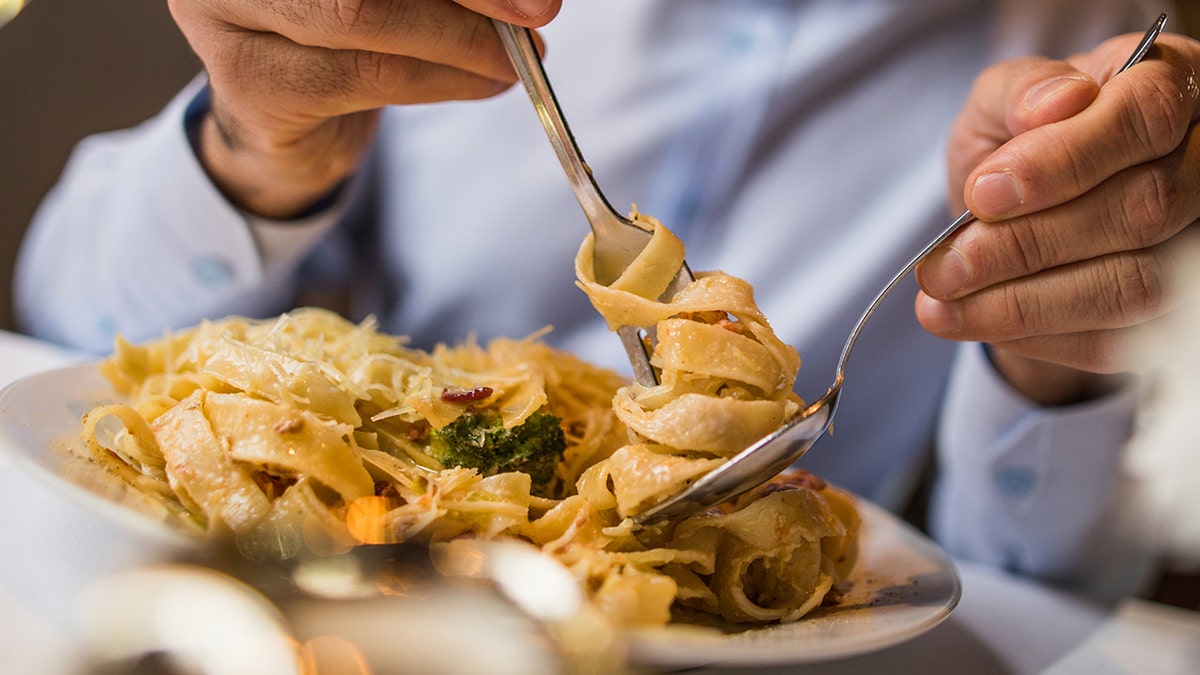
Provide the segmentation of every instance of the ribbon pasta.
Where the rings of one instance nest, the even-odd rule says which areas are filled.
[[[463,537],[523,539],[572,571],[597,608],[619,624],[658,625],[693,611],[737,622],[794,621],[831,597],[854,563],[860,521],[851,496],[803,472],[774,482],[722,507],[675,522],[638,527],[630,516],[673,493],[781,424],[801,406],[791,389],[800,363],[796,351],[776,338],[746,282],[720,273],[703,274],[672,299],[658,300],[683,259],[683,244],[655,220],[634,214],[655,231],[650,246],[611,287],[597,284],[591,272],[591,238],[585,240],[576,261],[578,282],[611,327],[627,324],[656,327],[658,341],[653,363],[661,372],[661,385],[644,387],[541,343],[539,336],[416,350],[367,321],[355,324],[325,310],[305,307],[266,321],[235,317],[210,321],[137,346],[119,338],[101,370],[125,400],[95,408],[84,417],[82,434],[92,461],[170,514],[187,529],[203,536],[232,536],[247,555],[262,558],[339,553],[357,545],[420,540],[442,548]],[[546,493],[535,490],[529,474],[516,471],[486,474],[476,469],[442,465],[429,451],[430,429],[442,429],[469,411],[485,408],[499,415],[508,429],[544,409],[561,419],[567,447]]]
[[[617,416],[645,445],[645,450],[672,456],[655,470],[609,471],[622,514],[633,514],[679,490],[681,486],[775,430],[802,407],[792,388],[801,362],[795,350],[778,338],[755,303],[751,286],[743,280],[719,273],[703,273],[671,299],[663,300],[622,291],[619,287],[664,290],[683,263],[683,247],[671,232],[655,219],[635,211],[631,218],[653,232],[650,243],[630,268],[609,287],[596,282],[592,268],[593,238],[588,234],[575,261],[578,283],[613,330],[622,325],[655,327],[658,340],[651,363],[660,369],[660,385],[651,388],[635,383],[620,389],[612,405]],[[661,255],[668,251],[672,257],[653,266],[639,264],[642,257]]]

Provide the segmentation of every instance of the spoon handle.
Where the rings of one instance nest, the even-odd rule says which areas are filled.
[[[833,393],[843,380],[849,355],[866,323],[875,312],[880,304],[911,271],[938,246],[958,230],[977,218],[969,210],[965,211],[894,276],[870,304],[853,328],[843,348],[837,366],[835,384],[829,393]],[[1163,29],[1167,18],[1167,14],[1161,14],[1155,22],[1149,27],[1141,40],[1127,61],[1117,72],[1123,72],[1139,62],[1143,59]]]
[[[892,278],[876,296],[859,319],[852,330],[843,348],[837,366],[837,384],[841,383],[849,356],[865,325],[884,300],[914,268],[936,248],[958,230],[969,223],[974,221],[976,218],[968,209],[931,241],[898,272]]]

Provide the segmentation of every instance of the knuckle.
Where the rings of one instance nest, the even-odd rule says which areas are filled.
[[[1000,257],[1001,268],[1021,276],[1041,270],[1050,265],[1055,258],[1056,246],[1052,236],[1054,228],[1044,227],[1036,215],[1012,221],[1010,225],[997,228],[1003,240],[994,249]]]
[[[229,66],[232,76],[238,80],[238,89],[244,97],[275,107],[285,104],[303,102],[307,105],[317,101],[327,100],[345,93],[348,87],[346,70],[340,52],[286,45],[284,49],[275,49],[260,43],[248,46]]]
[[[1132,255],[1122,256],[1115,261],[1116,268],[1107,275],[1115,282],[1113,292],[1108,296],[1111,300],[1111,308],[1116,314],[1116,318],[1126,325],[1139,322],[1148,318],[1159,315],[1166,303],[1167,287],[1167,274],[1163,264],[1156,256],[1148,252],[1142,252]]]
[[[1127,111],[1125,122],[1138,141],[1151,151],[1155,157],[1165,156],[1175,149],[1183,132],[1189,126],[1190,114],[1176,87],[1158,78],[1146,78],[1147,89],[1127,92],[1126,96],[1132,99],[1123,109]]]
[[[356,34],[365,27],[372,25],[372,7],[378,6],[368,0],[335,0],[330,5],[328,16],[333,28],[344,34]]]
[[[382,91],[389,82],[394,81],[395,76],[390,67],[393,60],[386,55],[374,51],[359,50],[354,53],[352,65],[355,80],[362,84],[365,89],[377,92]]]
[[[467,54],[487,54],[492,46],[496,44],[498,40],[496,32],[490,23],[482,22],[468,22],[462,26],[461,39]]]
[[[1038,333],[1041,322],[1039,318],[1041,314],[1040,303],[1034,294],[1022,294],[1015,284],[1008,284],[1003,287],[1001,294],[1002,317],[1009,319],[1007,329],[1017,336],[1027,336]]]
[[[411,104],[441,99],[432,92],[438,87],[439,73],[438,67],[422,60],[401,56],[370,51],[358,51],[349,67],[353,71],[347,76],[353,79],[355,89],[375,106],[393,103]]]
[[[1062,201],[1065,192],[1080,194],[1094,186],[1105,176],[1112,172],[1110,166],[1114,150],[1103,143],[1081,143],[1070,127],[1059,125],[1046,125],[1027,132],[1023,137],[1030,139],[1030,145],[1021,146],[1025,154],[1021,158],[1010,160],[1025,190],[1025,201],[1031,204],[1053,204]]]
[[[1168,237],[1175,213],[1175,206],[1180,202],[1181,194],[1175,171],[1162,163],[1153,163],[1143,168],[1140,172],[1139,180],[1135,181],[1134,194],[1127,207],[1127,222],[1131,237],[1131,242],[1134,246],[1143,247],[1155,245]]]
[[[1063,158],[1062,163],[1054,167],[1055,171],[1060,173],[1058,177],[1048,175],[1044,177],[1048,184],[1054,184],[1055,180],[1080,188],[1095,184],[1095,176],[1102,175],[1105,171],[1106,158],[1102,149],[1098,146],[1081,145],[1071,135],[1069,130],[1058,127],[1051,127],[1046,131],[1051,144],[1048,150],[1052,154]]]
[[[276,71],[282,79],[278,84],[282,87],[301,97],[313,100],[324,100],[344,96],[350,89],[350,80],[344,64],[343,52],[320,50],[309,53],[312,58],[305,59],[305,68],[289,68]]]
[[[218,47],[201,53],[209,79],[213,86],[241,95],[247,93],[253,89],[261,71],[260,66],[262,59],[254,41],[235,39],[225,41]]]
[[[402,24],[410,20],[406,15],[410,11],[411,3],[381,1],[377,0],[334,0],[326,13],[326,19],[332,32],[353,40],[372,40],[380,37],[393,25]]]

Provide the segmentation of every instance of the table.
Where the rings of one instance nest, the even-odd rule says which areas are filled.
[[[1112,608],[984,566],[965,561],[956,561],[963,584],[962,602],[945,622],[913,640],[881,651],[808,668],[781,667],[758,670],[762,673],[889,673],[970,672],[976,674],[1049,673],[1053,675],[1104,673],[1192,674],[1200,671],[1200,614],[1133,598]],[[87,566],[88,560],[59,551],[59,559],[47,559],[35,569],[0,566],[0,671],[31,674],[80,672],[85,666],[72,622],[65,619],[73,600],[70,582],[60,586],[31,576],[52,577],[71,566]],[[88,358],[17,334],[0,331],[0,387],[31,373]],[[31,479],[5,455],[0,452],[0,490],[24,490]],[[6,551],[0,559],[11,556],[11,546],[38,534],[24,531],[12,514],[0,524]],[[97,567],[121,565],[121,556],[94,559]],[[728,673],[733,671],[710,669],[691,672]],[[56,508],[53,504],[41,502],[39,508]]]

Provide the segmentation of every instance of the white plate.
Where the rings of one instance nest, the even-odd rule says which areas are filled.
[[[92,363],[39,373],[17,381],[0,391],[0,461],[0,500],[0,513],[9,514],[0,524],[0,537],[5,541],[0,563],[0,593],[8,594],[55,626],[73,626],[76,618],[78,597],[95,582],[117,570],[172,559],[196,544],[149,515],[128,507],[130,498],[91,466],[68,459],[67,449],[82,453],[84,447],[79,435],[82,414],[101,402],[113,400],[113,391]]]
[[[143,536],[158,539],[167,546],[184,541],[171,528],[163,526],[165,515],[156,520],[147,510],[137,513],[136,495],[127,493],[120,485],[78,458],[86,457],[87,451],[80,436],[82,415],[98,405],[113,402],[118,395],[99,371],[96,363],[87,363],[42,372],[21,379],[0,390],[0,449],[50,489],[66,494],[84,508],[100,513]]]
[[[629,641],[631,661],[636,665],[660,668],[682,668],[700,666],[746,666],[827,661],[867,653],[903,642],[929,630],[948,617],[960,598],[961,584],[953,563],[937,546],[912,527],[877,506],[859,500],[864,519],[859,560],[837,605],[820,609],[792,624],[748,628],[673,624],[659,629],[633,631]],[[172,540],[161,522],[136,512],[126,496],[113,490],[111,482],[71,469],[65,449],[82,447],[78,435],[81,415],[96,405],[114,399],[112,389],[91,363],[41,373],[21,380],[0,391],[0,446],[52,488],[66,492],[86,508],[152,539]]]

